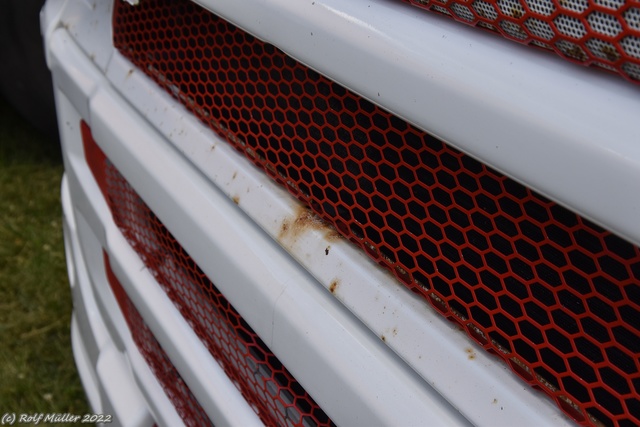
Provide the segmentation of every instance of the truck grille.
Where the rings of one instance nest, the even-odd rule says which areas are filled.
[[[165,352],[124,290],[121,284],[112,271],[108,256],[104,253],[104,262],[107,278],[131,333],[134,341],[140,352],[163,388],[167,396],[186,425],[192,427],[209,426],[213,425],[204,411],[174,366]]]
[[[407,287],[427,299],[441,314],[461,325],[484,348],[502,358],[526,382],[550,395],[565,412],[581,423],[599,425],[640,425],[640,249],[433,137],[292,59],[275,47],[258,40],[211,13],[187,1],[146,1],[134,8],[117,1],[114,13],[114,43],[118,50],[194,114],[282,186],[398,278]]]
[[[158,218],[154,214],[97,146],[86,123],[82,122],[81,128],[87,161],[109,205],[115,222],[156,280],[230,379],[236,386],[266,426],[330,426],[335,425],[225,298]],[[149,330],[143,326],[140,330],[131,328],[134,339],[154,371],[168,366],[171,377],[180,376]],[[179,382],[164,381],[162,373],[159,379],[178,409],[199,407],[192,395],[185,392]],[[123,290],[115,284],[114,292],[130,323],[144,324],[132,305],[123,296]],[[195,414],[188,421],[199,426],[203,412],[186,411],[188,415]]]
[[[475,0],[471,1],[457,0],[402,0],[422,8],[446,15],[460,22],[493,31],[509,39],[525,44],[544,48],[555,52],[564,58],[576,63],[595,66],[615,72],[636,83],[640,83],[640,4],[636,1],[614,0],[562,0],[557,2],[552,0]]]

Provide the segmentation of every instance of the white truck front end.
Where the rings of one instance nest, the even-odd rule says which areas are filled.
[[[42,11],[42,29],[53,78],[66,173],[62,187],[68,267],[74,302],[72,333],[76,362],[93,409],[121,425],[296,425],[391,426],[634,425],[640,423],[640,193],[640,87],[640,6],[636,3],[476,1],[471,4],[415,2],[487,28],[488,19],[503,33],[539,46],[543,38],[562,55],[612,71],[581,67],[543,50],[532,49],[400,1],[370,0],[121,1],[49,0]],[[602,27],[604,41],[588,43]]]

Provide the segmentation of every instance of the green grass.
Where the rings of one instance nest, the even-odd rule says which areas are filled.
[[[60,153],[55,141],[36,132],[0,98],[0,416],[6,412],[24,413],[43,412],[84,413],[89,410],[73,359],[70,338],[70,320],[72,305],[66,270],[63,243],[60,198],[60,183],[63,170]]]

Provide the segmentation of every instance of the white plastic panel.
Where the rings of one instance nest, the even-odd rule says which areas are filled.
[[[276,0],[197,0],[203,5],[260,38],[274,44],[295,58],[520,182],[640,245],[640,183],[640,88],[616,76],[572,64],[546,52],[526,47],[395,0],[308,0],[298,1]]]
[[[71,325],[71,340],[74,359],[89,405],[96,414],[104,414],[102,407],[98,385],[95,373],[95,369],[88,356],[85,343],[82,335],[79,330],[76,317],[72,314]]]
[[[216,426],[262,426],[261,422],[219,365],[212,358],[208,351],[169,299],[119,232],[113,224],[107,239],[107,249],[114,272],[145,321],[181,376],[204,410]],[[154,399],[149,399],[151,405],[160,409],[161,405]]]
[[[217,275],[217,266],[240,270],[232,257],[264,256],[265,247],[272,250],[262,276],[249,272],[229,273],[222,281],[229,283],[223,290],[242,313],[280,353],[292,359],[282,361],[319,388],[329,409],[340,403],[344,411],[350,409],[331,376],[319,369],[308,373],[314,362],[331,369],[330,358],[317,355],[314,347],[335,336],[326,331],[316,335],[306,316],[313,309],[295,310],[297,301],[319,301],[333,319],[350,319],[332,300],[313,286],[304,272],[283,273],[279,263],[285,259],[275,246],[227,246],[240,235],[262,236],[229,200],[219,199],[208,181],[165,144],[169,139],[201,172],[310,270],[312,274],[424,379],[417,382],[399,359],[383,351],[376,356],[393,364],[386,368],[422,393],[426,382],[443,397],[430,394],[432,425],[439,416],[451,416],[449,403],[478,425],[561,425],[570,424],[546,398],[524,385],[492,357],[485,355],[464,336],[328,229],[321,226],[281,234],[283,223],[294,224],[302,212],[297,204],[193,118],[116,53],[108,64],[108,79],[146,120],[111,92],[97,68],[81,61],[83,55],[68,36],[56,36],[52,43],[74,59],[52,59],[57,81],[86,119],[93,115],[100,141],[140,192],[201,263]],[[637,91],[627,84],[573,66],[480,33],[456,25],[397,3],[378,1],[324,2],[246,1],[209,4],[252,32],[275,43],[297,57],[411,120],[527,183],[585,212],[605,214],[613,228],[637,239],[628,214],[637,208],[637,177],[619,192],[601,189],[636,175],[638,153],[629,140],[635,135],[627,120],[637,108]],[[355,397],[365,405],[375,404],[380,421],[388,402],[373,389],[379,379],[361,383],[352,378],[338,378],[377,396]],[[358,360],[343,352],[345,363],[333,369],[346,373],[351,363],[361,367],[363,377],[373,376],[366,352]],[[137,275],[127,279],[132,262],[120,260],[115,267],[123,282],[144,280]],[[210,228],[215,208],[229,227],[214,233]],[[601,115],[585,100],[591,97],[612,112]],[[77,181],[90,176],[78,156]],[[269,273],[274,276],[274,288],[256,284]],[[363,423],[367,411],[358,411],[348,420]],[[349,323],[358,336],[371,337],[356,323]],[[88,213],[99,202],[77,201]],[[596,206],[602,201],[618,203],[631,194],[623,205]],[[603,136],[617,124],[626,124],[613,133],[617,138]],[[601,119],[604,126],[595,133],[594,119]],[[124,250],[110,237],[115,254]],[[589,169],[606,171],[602,175],[586,174]],[[249,234],[237,230],[237,224],[245,224]],[[142,141],[141,147],[130,147],[131,140]],[[496,62],[482,62],[488,52]],[[204,207],[203,214],[184,209]],[[88,223],[102,222],[88,214]],[[88,194],[98,190],[82,184]],[[155,331],[163,331],[163,323],[156,323]],[[66,149],[82,155],[77,146]],[[239,280],[248,287],[231,286]],[[90,108],[86,101],[97,93]],[[141,294],[137,303],[144,305],[146,300]],[[210,211],[213,200],[218,206]]]
[[[476,425],[572,425],[550,400],[521,382],[510,370],[472,343],[470,339],[434,312],[426,302],[412,294],[335,232],[311,216],[289,195],[209,130],[140,72],[129,73],[132,65],[116,52],[107,71],[107,77],[148,121],[222,191],[258,225],[265,230],[301,263],[339,300],[363,321],[379,339],[383,340],[447,401]],[[203,236],[201,244],[195,240],[203,232],[187,227],[207,200],[195,201],[180,192],[180,197],[172,196],[167,191],[177,184],[173,175],[151,180],[136,166],[134,151],[141,157],[153,151],[153,162],[161,162],[163,169],[182,162],[180,155],[167,162],[157,154],[166,150],[160,141],[144,150],[143,135],[135,134],[137,143],[121,153],[117,147],[104,146],[122,164],[131,163],[128,179],[145,195],[145,200],[166,224],[176,224],[170,228],[193,255],[201,266],[211,265],[211,271],[218,276],[232,261],[222,261],[235,246],[228,244],[219,254]],[[295,322],[284,306],[274,320],[278,326],[273,333],[274,351],[282,347],[282,354],[298,354],[303,360],[308,355],[294,338],[297,334],[316,337],[304,327],[304,317]],[[257,289],[245,294],[247,288],[234,286],[222,290],[252,326],[266,314],[264,306],[255,306]],[[323,369],[316,369],[309,360],[300,368],[314,369],[319,387],[324,387],[334,379]],[[123,110],[117,117],[111,110],[103,115],[124,124],[131,113]],[[113,132],[124,133],[131,129],[129,125],[108,131],[104,139],[123,139],[111,136]],[[263,296],[273,303],[280,292],[276,291]],[[333,385],[332,399],[341,400]],[[284,283],[292,282],[295,278],[280,276]],[[230,234],[220,240],[235,242]],[[271,335],[270,329],[262,333],[259,325],[257,333]],[[158,184],[162,189],[144,190]],[[284,296],[276,301],[278,306],[286,300]],[[250,253],[260,252],[256,246]],[[330,400],[325,409],[330,412]],[[181,212],[185,205],[191,209]],[[249,277],[242,282],[256,280]]]
[[[64,29],[58,29],[51,36],[50,52],[53,64],[64,64],[64,67],[54,67],[54,79],[57,89],[57,104],[67,177],[64,181],[63,196],[66,223],[65,228],[69,230],[70,262],[75,273],[74,296],[75,311],[92,321],[76,324],[74,351],[81,366],[79,370],[94,407],[110,412],[113,416],[123,416],[127,421],[115,421],[124,425],[150,425],[154,423],[143,414],[147,407],[151,409],[159,425],[174,426],[183,424],[173,406],[138,351],[107,283],[103,263],[103,247],[107,246],[105,233],[108,229],[119,238],[119,248],[113,250],[119,254],[125,253],[129,268],[139,275],[141,262],[132,251],[111,220],[111,215],[85,161],[79,130],[80,119],[89,120],[88,114],[81,116],[73,102],[64,95],[69,93],[80,108],[85,106],[96,86],[106,83],[86,61]],[[216,401],[208,408],[219,425],[261,425],[255,414],[178,313],[146,271],[145,280],[130,279],[142,286],[151,284],[164,299],[164,305],[152,298],[144,301],[160,310],[154,314],[175,327],[181,322],[180,337],[167,338],[168,344],[177,346],[190,339],[181,351],[190,357],[188,364],[191,377],[204,375],[200,382],[209,381],[202,393],[204,402]],[[89,78],[86,74],[78,75],[79,79],[69,78],[68,69],[72,74],[82,70],[92,70]],[[146,398],[145,408],[141,408],[140,392]],[[125,360],[116,353],[116,347],[127,355]],[[118,381],[109,376],[109,372],[120,375]],[[126,360],[131,372],[128,377],[124,365]],[[161,329],[159,333],[167,334],[168,329]],[[173,309],[173,316],[167,315]],[[91,344],[97,340],[99,345]]]
[[[100,389],[105,398],[104,413],[114,416],[115,425],[125,427],[143,427],[152,426],[154,422],[147,408],[145,400],[133,383],[125,358],[111,343],[102,349],[96,365]]]
[[[148,202],[209,275],[216,278],[216,283],[259,334],[274,346],[273,350],[302,383],[310,385],[309,389],[319,403],[332,402],[327,412],[340,424],[390,425],[398,422],[404,425],[421,425],[427,419],[438,425],[466,425],[465,420],[440,396],[409,369],[373,335],[314,281],[274,242],[240,213],[237,207],[183,160],[123,101],[99,78],[92,82],[85,74],[80,81],[91,83],[73,86],[74,78],[56,78],[61,91],[72,93],[82,107],[82,95],[90,99],[89,117],[93,132],[98,141],[106,141],[105,152]],[[88,169],[80,156],[82,149],[68,147],[66,165],[74,204],[93,230],[90,234],[105,244],[115,272],[189,386],[214,419],[217,410],[226,411],[232,420],[253,413],[240,410],[230,397],[232,393],[220,391],[209,355],[166,297],[142,265],[106,213],[95,183],[86,178]],[[63,28],[51,35],[54,63],[65,63],[64,70],[81,70],[84,64],[68,64],[81,56]],[[87,256],[95,260],[90,267],[100,304],[112,306],[98,277],[104,274],[96,263],[96,247],[87,233],[78,233]],[[290,301],[310,308],[299,321],[305,327],[287,331],[276,326],[291,310]],[[285,333],[291,333],[288,339],[297,341],[308,358],[302,359],[296,353],[278,351]],[[312,368],[322,365],[333,370],[332,375]],[[325,335],[312,339],[309,332],[323,330]],[[320,377],[326,383],[313,387]],[[245,422],[228,422],[232,425],[252,424]],[[55,68],[61,75],[63,68]]]
[[[92,130],[96,141],[109,141],[102,145],[105,153],[223,294],[332,419],[339,425],[422,425],[426,419],[437,425],[467,425],[466,421],[438,394],[410,370],[355,318],[327,293],[270,238],[238,210],[234,203],[214,188],[169,146],[124,103],[107,90],[100,90],[91,102]],[[159,299],[133,293],[132,297],[146,317],[161,343],[183,348],[179,335],[170,332],[172,328],[162,315],[168,309],[158,306]],[[174,362],[201,401],[203,397],[193,385],[189,371],[196,377],[202,375],[200,364],[179,360],[175,353]],[[121,244],[115,250],[109,242],[108,248],[118,262],[130,258]],[[128,284],[128,289],[140,292],[148,287],[138,285],[143,280],[139,277]],[[283,325],[299,325],[284,329]],[[296,342],[295,351],[289,345]]]
[[[108,62],[114,50],[111,46],[112,32],[111,22],[113,5],[113,1],[87,0],[79,1],[66,1],[61,9],[59,4],[57,10],[62,12],[58,18],[58,25],[67,30],[77,44],[81,48],[88,59],[100,69],[105,69]],[[49,22],[48,10],[54,10],[55,6],[43,8],[43,22]],[[55,28],[42,27],[43,34],[47,34]],[[56,0],[51,3],[61,2]]]
[[[81,218],[75,215],[69,188],[69,181],[66,174],[62,184],[62,197],[66,234],[67,261],[75,272],[77,279],[72,289],[74,300],[74,311],[71,328],[73,352],[79,374],[89,401],[95,413],[110,415],[114,425],[148,427],[155,423],[148,410],[147,402],[143,399],[139,388],[134,386],[134,378],[142,376],[146,378],[145,385],[151,385],[154,402],[162,402],[164,410],[155,412],[159,420],[171,421],[171,425],[180,425],[180,420],[152,375],[146,365],[137,364],[137,368],[130,370],[124,365],[123,356],[116,353],[115,344],[128,340],[129,350],[127,354],[129,360],[141,357],[133,347],[128,331],[122,336],[113,333],[112,324],[115,318],[121,322],[121,331],[124,327],[122,318],[117,316],[104,317],[98,308],[88,271],[83,249],[88,243],[91,247],[94,239],[88,238],[87,233],[81,233],[77,220]],[[117,313],[117,308],[111,305],[111,313]],[[125,344],[119,344],[120,350],[125,351]],[[107,331],[106,319],[109,323],[111,331]],[[100,269],[97,273],[104,272]]]

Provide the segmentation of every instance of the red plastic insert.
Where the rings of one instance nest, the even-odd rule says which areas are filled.
[[[87,161],[109,205],[115,222],[167,295],[173,302],[201,340],[261,419],[267,426],[295,426],[306,427],[335,425],[225,298],[112,164],[96,144],[86,123],[82,121],[81,128]],[[179,411],[185,412],[198,426],[200,413],[184,410],[198,405],[189,393],[182,393],[183,385],[163,380],[163,371],[156,367],[168,366],[172,363],[161,350],[150,332],[143,327],[138,333],[132,326],[132,333],[141,350],[154,370]],[[132,306],[120,302],[131,326],[143,325],[142,319],[132,315]],[[125,300],[124,290],[116,285],[113,290],[119,301]],[[168,370],[172,378],[178,374]]]
[[[292,59],[273,46],[260,41],[191,2],[146,0],[135,8],[118,1],[114,11],[114,42],[119,51],[200,119],[274,179],[400,279],[407,287],[423,296],[445,316],[461,325],[477,342],[500,357],[528,383],[550,395],[561,408],[580,423],[598,425],[639,425],[640,417],[640,249],[449,146]]]
[[[488,29],[498,33],[504,37],[524,44],[541,47],[555,52],[564,58],[576,63],[595,66],[619,73],[627,79],[636,83],[640,83],[640,2],[635,0],[402,0],[422,8],[446,15],[462,23]]]

